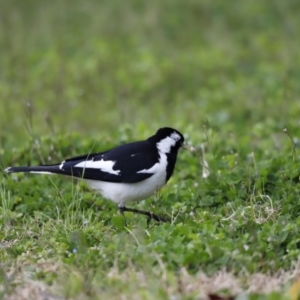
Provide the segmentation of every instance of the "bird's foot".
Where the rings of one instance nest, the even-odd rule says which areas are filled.
[[[155,214],[151,212],[149,212],[149,215],[147,219],[147,224],[149,224],[149,222],[153,219],[158,222],[168,222],[169,220],[168,218],[161,216]]]
[[[147,220],[147,225],[149,225],[150,221],[153,219],[158,222],[168,222],[169,220],[165,217],[159,216],[151,212],[136,209],[124,207],[119,207],[120,214],[121,213],[124,217],[124,212],[129,212],[136,213],[144,215],[148,217]]]

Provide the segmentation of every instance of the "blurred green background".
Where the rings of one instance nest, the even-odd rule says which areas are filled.
[[[266,127],[266,136],[287,126],[294,132],[299,129],[300,55],[300,2],[295,0],[254,1],[160,0],[146,1],[47,0],[41,1],[1,0],[0,19],[0,129],[1,141],[13,139],[16,144],[28,139],[28,132],[36,136],[75,131],[85,135],[110,134],[127,125],[133,130],[133,138],[143,138],[161,126],[172,126],[186,133],[201,132],[203,124],[207,119],[216,132],[224,136],[232,132],[247,136],[258,126],[263,132]]]
[[[78,185],[68,178],[17,174],[0,176],[0,191],[1,259],[4,274],[14,274],[4,280],[0,292],[20,286],[19,271],[30,272],[24,277],[45,282],[55,288],[55,281],[68,299],[78,291],[82,292],[77,299],[120,299],[120,290],[129,296],[125,299],[173,299],[182,286],[178,271],[186,269],[193,274],[203,271],[210,275],[222,269],[235,273],[244,289],[248,289],[244,275],[261,272],[279,274],[283,270],[299,269],[300,237],[300,202],[298,149],[300,133],[300,0],[247,1],[201,0],[129,0],[125,1],[107,0],[0,0],[0,170],[12,165],[55,163],[70,156],[108,149],[122,143],[146,138],[163,126],[171,126],[184,133],[187,140],[195,145],[206,142],[206,158],[211,172],[209,178],[203,179],[200,157],[185,151],[180,153],[174,174],[166,187],[158,195],[130,206],[170,215],[173,224],[153,224],[147,230],[145,218],[126,214],[127,228],[115,205],[92,192],[81,181]],[[116,269],[126,270],[123,283],[110,277]],[[193,280],[190,276],[186,282],[187,296],[178,299],[199,299],[188,288]],[[45,261],[59,268],[53,271],[40,267],[39,263]],[[294,143],[281,131],[286,127]],[[144,296],[144,287],[149,288],[149,297]],[[76,242],[81,254],[73,252]],[[257,279],[259,292],[264,285]],[[140,271],[146,279],[141,284]],[[164,298],[160,296],[161,290],[168,295]],[[284,283],[292,278],[286,275]],[[200,277],[193,277],[197,283]]]

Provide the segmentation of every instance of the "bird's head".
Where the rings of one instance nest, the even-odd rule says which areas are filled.
[[[159,129],[154,136],[150,137],[149,140],[154,141],[159,151],[163,153],[167,153],[176,152],[182,147],[184,146],[184,138],[182,134],[178,131],[172,128],[166,127]]]

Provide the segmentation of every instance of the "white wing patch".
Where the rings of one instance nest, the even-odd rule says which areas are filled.
[[[164,153],[160,153],[159,162],[154,164],[151,168],[147,169],[144,169],[137,172],[138,173],[148,173],[157,174],[155,173],[164,174],[166,172],[167,158],[165,154]]]
[[[120,170],[113,170],[113,167],[116,162],[114,161],[104,161],[103,159],[98,161],[89,160],[81,162],[75,165],[74,167],[88,168],[95,169],[99,169],[104,172],[106,172],[112,174],[118,175],[120,174]]]
[[[29,173],[44,174],[49,174],[53,175],[54,173],[46,171],[29,171]]]
[[[138,173],[156,173],[160,168],[160,167],[159,163],[154,164],[150,169],[144,169],[137,172]]]
[[[166,154],[160,152],[160,159],[159,163],[154,164],[151,168],[139,171],[138,173],[153,173],[153,175],[146,179],[142,181],[135,183],[119,183],[105,182],[97,180],[86,180],[92,187],[101,193],[103,197],[111,200],[116,203],[120,206],[124,205],[130,201],[137,201],[148,198],[161,188],[166,182],[166,178],[167,158]]]
[[[63,169],[63,166],[65,162],[64,160],[59,166],[59,169]]]

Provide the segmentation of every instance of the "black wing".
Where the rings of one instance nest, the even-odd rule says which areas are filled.
[[[149,169],[159,161],[159,156],[156,147],[154,147],[146,141],[142,141],[119,146],[109,151],[82,156],[69,159],[64,162],[62,168],[63,170],[71,175],[84,178],[112,182],[135,183],[146,179],[152,176],[154,173],[137,173],[140,171]],[[99,168],[99,166],[107,164],[111,163],[110,168]],[[77,164],[81,164],[80,168]]]
[[[62,174],[81,178],[119,183],[136,183],[151,177],[154,173],[137,172],[150,169],[154,165],[159,162],[159,155],[156,147],[146,141],[142,141],[133,143],[122,145],[108,151],[99,153],[95,153],[74,157],[66,160],[60,164],[31,167],[12,167],[5,170],[8,172],[23,172],[46,173]]]

